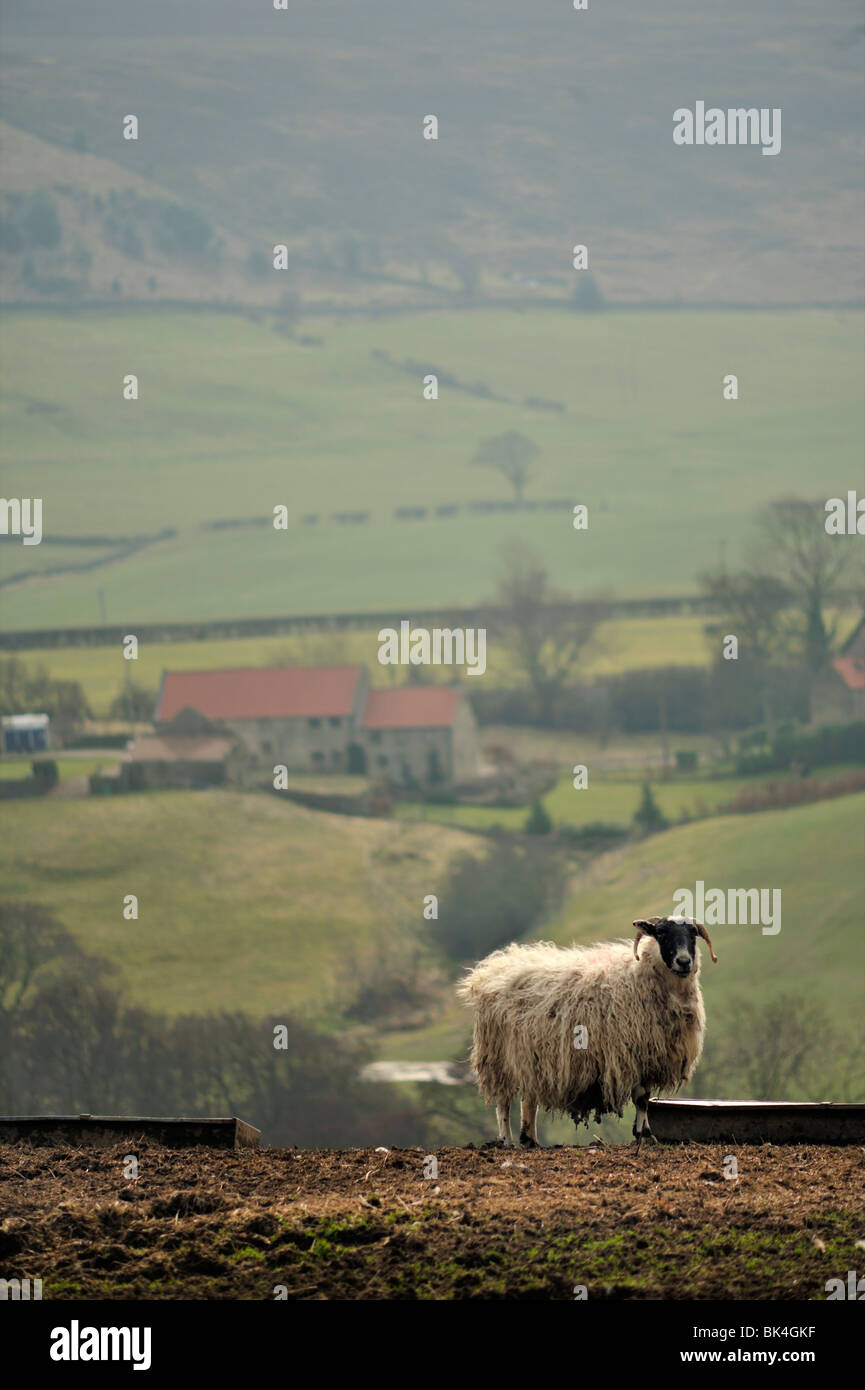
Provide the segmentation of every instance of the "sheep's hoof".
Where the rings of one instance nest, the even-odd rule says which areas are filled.
[[[542,1147],[537,1141],[529,1136],[520,1135],[520,1147],[527,1149],[533,1149]]]
[[[651,1144],[657,1144],[659,1140],[649,1131],[644,1131],[643,1134],[637,1134],[635,1137],[633,1147],[635,1151],[639,1150],[642,1142],[646,1141]]]

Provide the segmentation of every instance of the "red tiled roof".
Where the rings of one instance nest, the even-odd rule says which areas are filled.
[[[197,762],[216,763],[224,761],[232,749],[232,740],[220,737],[173,737],[145,736],[135,739],[128,753],[128,760],[135,762]]]
[[[397,689],[375,690],[370,693],[363,721],[363,727],[367,729],[399,729],[448,727],[452,725],[461,699],[460,691],[440,687],[406,686]]]
[[[155,722],[166,722],[188,706],[212,720],[258,718],[341,717],[351,714],[363,667],[356,665],[306,668],[251,668],[165,672]]]
[[[832,662],[833,667],[841,677],[847,687],[851,690],[865,689],[865,658],[851,657],[841,657]]]

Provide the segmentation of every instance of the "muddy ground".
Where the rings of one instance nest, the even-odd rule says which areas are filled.
[[[738,1180],[723,1176],[728,1147],[702,1145],[644,1148],[559,1148],[528,1152],[491,1147],[440,1149],[437,1178],[425,1178],[423,1151],[171,1150],[143,1142],[104,1149],[0,1146],[0,1278],[42,1278],[44,1299],[502,1299],[573,1299],[580,1284],[590,1298],[822,1300],[826,1281],[865,1264],[865,1150],[857,1148],[755,1146],[737,1149]],[[137,1180],[125,1175],[133,1151],[139,1164]]]

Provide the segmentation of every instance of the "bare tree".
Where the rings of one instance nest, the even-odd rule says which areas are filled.
[[[770,729],[774,723],[773,696],[777,684],[771,664],[791,660],[796,636],[794,617],[791,610],[793,595],[789,586],[772,574],[756,570],[746,570],[733,574],[722,571],[699,575],[700,588],[713,602],[741,644],[743,662],[751,671],[759,697],[764,721]]]
[[[728,1002],[725,1026],[709,1042],[698,1076],[701,1089],[720,1096],[745,1092],[745,1098],[761,1100],[825,1099],[825,1078],[839,1045],[837,1033],[823,1003],[804,992],[779,994],[759,1002],[739,997]]]
[[[789,655],[793,635],[789,611],[793,596],[790,587],[772,574],[755,570],[745,570],[735,574],[724,572],[705,573],[698,576],[701,589],[730,623],[731,629],[739,638],[741,645],[755,656],[767,661]]]
[[[537,698],[542,717],[551,722],[564,688],[574,672],[579,654],[609,610],[607,602],[599,597],[580,603],[551,587],[546,569],[522,543],[516,542],[503,549],[503,564],[496,592],[496,599],[505,636],[514,660],[526,677]]]
[[[852,582],[853,548],[846,537],[829,536],[825,529],[825,508],[823,502],[790,498],[774,501],[764,511],[761,518],[769,565],[789,588],[799,617],[806,664],[811,671],[818,671],[828,660],[837,636],[837,618],[829,619],[829,611],[843,595],[843,589]]]
[[[472,465],[491,468],[502,473],[513,487],[517,504],[522,502],[525,485],[531,474],[531,465],[541,452],[533,442],[517,431],[510,431],[501,435],[483,440],[472,459]]]

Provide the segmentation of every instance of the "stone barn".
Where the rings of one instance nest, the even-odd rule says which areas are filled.
[[[480,764],[476,724],[467,699],[460,690],[436,686],[408,686],[372,692],[366,667],[360,665],[301,668],[248,668],[208,671],[167,671],[163,676],[154,718],[159,736],[227,734],[235,739],[250,763],[270,767],[283,764],[290,772],[321,772],[367,774],[404,786],[462,782],[476,777]]]
[[[405,686],[392,689],[371,691],[364,712],[361,736],[369,773],[404,786],[413,785],[457,784],[475,779],[480,769],[476,721],[467,700],[460,690],[434,686]]]

